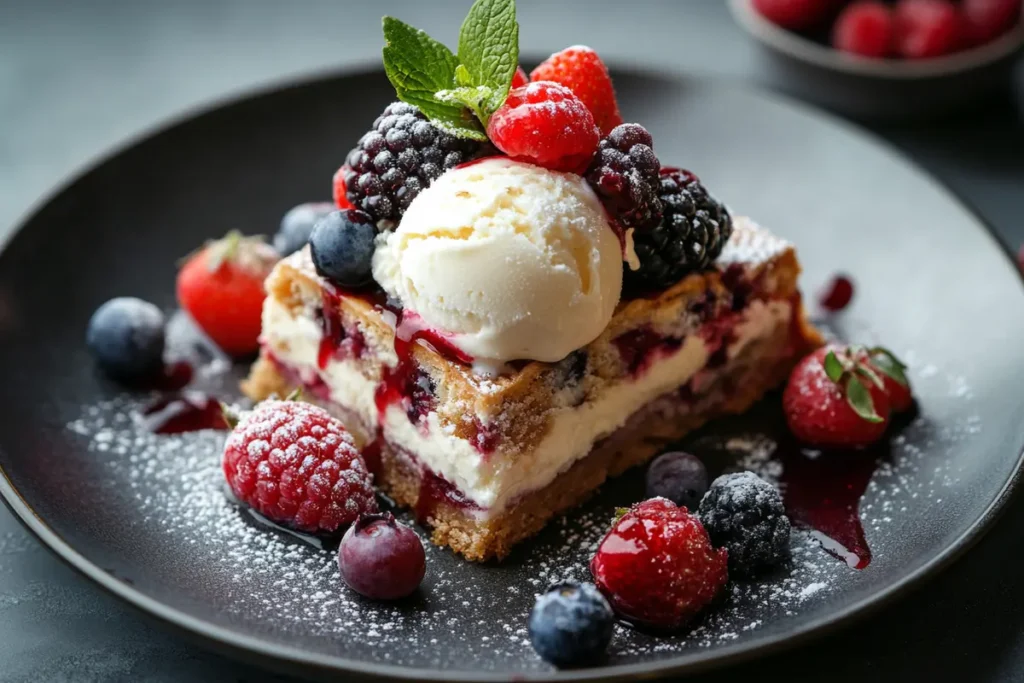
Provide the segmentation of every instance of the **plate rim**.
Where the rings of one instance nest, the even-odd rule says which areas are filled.
[[[810,621],[787,632],[752,641],[655,661],[543,672],[510,672],[428,669],[362,661],[339,656],[316,653],[288,645],[282,645],[212,624],[152,598],[87,559],[48,525],[20,493],[0,463],[0,497],[16,519],[57,558],[108,593],[180,635],[241,661],[256,654],[262,666],[295,673],[288,665],[316,675],[344,672],[378,680],[477,681],[483,682],[522,679],[541,681],[617,681],[696,673],[740,663],[763,655],[789,650],[833,632],[866,617],[925,582],[960,558],[990,531],[1020,487],[1024,471],[1024,451],[1022,447],[1009,477],[979,516],[951,543],[908,575],[834,613]],[[341,67],[326,67],[230,92],[186,108],[101,150],[64,176],[13,221],[14,227],[0,243],[0,256],[43,209],[93,171],[139,145],[192,120],[230,106],[335,79],[361,77],[384,72],[375,61],[360,61]],[[815,106],[742,79],[676,70],[652,65],[611,64],[613,73],[690,82],[717,89],[743,90],[804,115],[814,116],[868,141],[929,180],[973,218],[1024,283],[1024,274],[1015,265],[1013,255],[985,216],[941,178],[873,131]]]

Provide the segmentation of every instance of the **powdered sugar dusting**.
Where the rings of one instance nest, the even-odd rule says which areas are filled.
[[[482,566],[461,561],[448,551],[427,545],[427,577],[417,597],[394,605],[368,602],[347,590],[340,579],[334,553],[261,526],[226,498],[220,459],[225,436],[221,431],[161,436],[146,432],[139,411],[143,403],[123,397],[88,406],[68,427],[69,435],[88,449],[96,464],[96,485],[128,493],[135,526],[142,527],[170,576],[126,575],[140,591],[155,592],[187,575],[192,598],[208,604],[224,625],[245,624],[271,640],[362,660],[431,668],[522,671],[546,669],[530,649],[525,624],[535,596],[559,580],[589,581],[589,560],[610,524],[615,506],[636,502],[642,495],[642,477],[631,474],[616,480],[591,504],[554,522],[534,541],[526,544],[503,564]],[[861,518],[874,552],[874,565],[860,573],[824,553],[814,536],[804,529],[793,532],[790,564],[760,580],[731,582],[720,605],[707,612],[687,633],[660,637],[619,626],[612,644],[611,661],[617,663],[664,657],[736,643],[763,633],[789,629],[809,613],[826,614],[845,593],[864,585],[875,566],[898,561],[902,551],[899,535],[922,505],[942,507],[961,474],[947,466],[948,454],[982,430],[982,420],[970,410],[970,388],[963,379],[921,361],[910,377],[920,394],[958,401],[957,418],[934,421],[926,412],[893,439],[891,457],[880,462],[861,504]],[[732,468],[749,469],[776,483],[782,474],[775,440],[763,432],[729,428],[725,423],[691,440],[696,453],[703,442],[713,440]],[[426,543],[426,532],[413,526]]]

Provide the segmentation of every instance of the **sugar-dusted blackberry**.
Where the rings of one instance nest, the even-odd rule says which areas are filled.
[[[633,228],[643,231],[658,225],[662,216],[662,204],[659,198],[660,179],[659,175],[660,163],[653,150],[652,137],[646,129],[637,124],[625,123],[615,127],[599,142],[598,149],[585,176],[606,208],[624,228]]]
[[[456,137],[437,128],[414,106],[403,102],[394,102],[387,107],[375,121],[372,129],[362,136],[357,145],[347,156],[344,181],[348,200],[357,208],[369,214],[381,230],[395,226],[414,198],[444,172],[476,157],[483,147],[480,142]]]
[[[625,283],[632,291],[646,291],[665,288],[677,282],[688,273],[705,269],[713,263],[732,234],[733,222],[726,208],[709,194],[696,176],[686,170],[664,167],[660,174],[659,196],[663,214],[661,223],[651,231],[633,233],[634,246],[640,265],[639,270],[625,269]]]
[[[728,549],[729,571],[731,575],[754,576],[778,565],[788,557],[791,526],[780,495],[776,487],[751,472],[745,471],[720,476],[714,481],[701,502],[698,514],[714,546]]]

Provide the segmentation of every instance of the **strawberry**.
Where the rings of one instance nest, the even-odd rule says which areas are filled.
[[[558,83],[570,89],[589,109],[602,135],[607,135],[614,128],[623,122],[617,102],[611,78],[605,65],[595,51],[585,46],[572,46],[552,55],[531,72],[530,81],[549,81]]]
[[[620,616],[635,623],[660,629],[674,629],[682,626],[713,600],[727,581],[727,550],[714,548],[698,516],[664,498],[654,498],[635,505],[619,518],[600,544],[591,563],[591,570],[597,586]]]
[[[793,370],[783,395],[783,407],[790,430],[799,439],[813,446],[839,448],[852,448],[870,445],[882,437],[889,423],[892,406],[883,381],[868,351],[862,347],[846,347],[831,345],[817,350],[802,360]]]
[[[871,367],[877,371],[883,382],[883,388],[889,399],[892,412],[897,413],[905,412],[911,408],[914,401],[910,385],[905,373],[906,366],[887,350],[881,347],[874,347],[868,350]]]
[[[347,196],[347,189],[345,176],[352,171],[347,165],[343,165],[333,176],[332,187],[332,193],[334,202],[338,209],[354,209],[353,205]]]
[[[263,282],[278,258],[274,249],[257,237],[245,237],[237,231],[232,231],[223,239],[209,243],[186,260],[177,276],[177,297],[179,304],[215,343],[230,355],[247,355],[257,350],[260,331],[262,307],[265,296]]]

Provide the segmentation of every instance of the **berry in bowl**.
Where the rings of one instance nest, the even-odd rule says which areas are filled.
[[[1007,86],[1015,61],[1024,45],[1021,0],[898,0],[892,3],[873,0],[730,0],[730,8],[737,23],[757,40],[767,55],[764,65],[771,83],[793,94],[855,118],[892,120],[940,116],[975,105]]]

